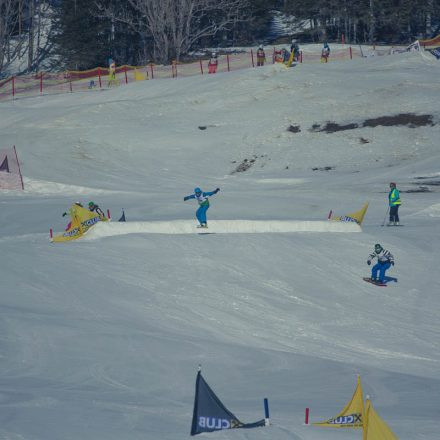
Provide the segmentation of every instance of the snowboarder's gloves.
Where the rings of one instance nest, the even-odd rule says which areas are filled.
[[[220,190],[220,188],[216,188],[215,193],[218,193]]]
[[[183,200],[186,201],[190,198],[186,196],[186,198],[185,196]]]
[[[390,262],[393,267],[394,265],[394,261],[392,261]]]
[[[367,265],[371,265],[371,261],[369,260],[367,260]]]
[[[65,211],[62,215],[62,217],[65,217],[67,214]]]

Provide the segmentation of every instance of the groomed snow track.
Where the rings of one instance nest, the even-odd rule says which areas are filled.
[[[360,226],[353,222],[317,221],[283,221],[279,220],[275,221],[245,220],[214,220],[209,222],[209,229],[205,229],[197,228],[195,221],[187,220],[177,220],[173,221],[135,222],[121,222],[99,223],[88,232],[85,239],[97,239],[111,236],[131,234],[183,234],[206,233],[226,234],[261,233],[292,233],[297,232],[346,233],[361,232]]]

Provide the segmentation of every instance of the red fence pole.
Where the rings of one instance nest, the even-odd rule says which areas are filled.
[[[53,239],[53,230],[54,229],[50,228],[50,239]]]
[[[251,53],[252,67],[255,67],[254,60],[253,51],[251,48]]]
[[[352,59],[352,48],[350,45],[349,49],[350,59]]]
[[[43,90],[43,72],[41,72],[40,75],[40,94],[42,94]]]
[[[230,65],[229,54],[227,54],[227,67],[229,73],[230,71]]]
[[[300,51],[300,57],[299,55],[300,61],[300,63],[303,63],[303,51]]]
[[[20,178],[21,180],[22,190],[24,190],[24,186],[23,179],[20,166],[18,159],[18,155],[17,154],[15,145],[13,146],[15,154],[18,167],[19,171]]]
[[[151,62],[150,66],[151,72],[151,79],[154,79],[154,74],[153,65]]]
[[[71,94],[73,92],[72,83],[71,73],[69,72],[68,71],[69,82],[70,90]]]
[[[202,76],[204,74],[203,67],[203,65],[202,60],[199,60],[200,65],[200,69]]]
[[[110,219],[111,219],[110,212],[109,208],[108,210],[107,208],[107,218]]]
[[[102,88],[101,73],[101,69],[102,68],[98,67],[98,72],[99,84],[100,88]]]
[[[273,64],[275,64],[275,46],[273,49],[273,57],[272,55],[273,60]]]
[[[344,47],[345,41],[345,36],[343,32],[342,35],[342,39],[341,37],[342,43],[342,47]]]
[[[309,408],[306,408],[305,411],[305,425],[308,425],[309,423]]]
[[[128,84],[127,70],[127,66],[124,66],[125,79],[125,83]]]
[[[14,100],[15,94],[15,77],[12,77],[12,94]]]

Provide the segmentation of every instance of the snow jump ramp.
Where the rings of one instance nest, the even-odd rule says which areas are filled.
[[[362,231],[360,226],[354,222],[320,221],[262,220],[215,220],[209,221],[209,229],[197,228],[195,221],[189,220],[175,220],[173,221],[129,222],[117,222],[99,223],[88,231],[87,236],[83,237],[87,240],[119,235],[134,234],[197,234],[201,233],[234,234],[277,233],[295,233],[299,232],[320,233],[353,233]]]

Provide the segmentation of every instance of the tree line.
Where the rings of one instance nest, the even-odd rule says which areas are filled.
[[[309,38],[313,41],[321,40],[340,41],[343,33],[346,41],[352,44],[363,43],[373,44],[378,43],[405,44],[419,38],[430,37],[440,32],[440,0],[302,0],[284,0],[284,11],[294,14],[297,19],[302,20],[306,29],[304,36]]]
[[[296,29],[295,36],[301,42],[341,41],[343,33],[346,42],[351,44],[364,43],[407,43],[419,37],[430,37],[440,32],[440,0],[200,0],[0,0],[0,76],[8,70],[27,72],[37,71],[42,69],[79,70],[106,65],[110,57],[116,60],[118,64],[168,63],[172,60],[185,61],[193,52],[205,47],[236,46],[272,42],[267,40],[274,11],[280,11],[291,16]]]

